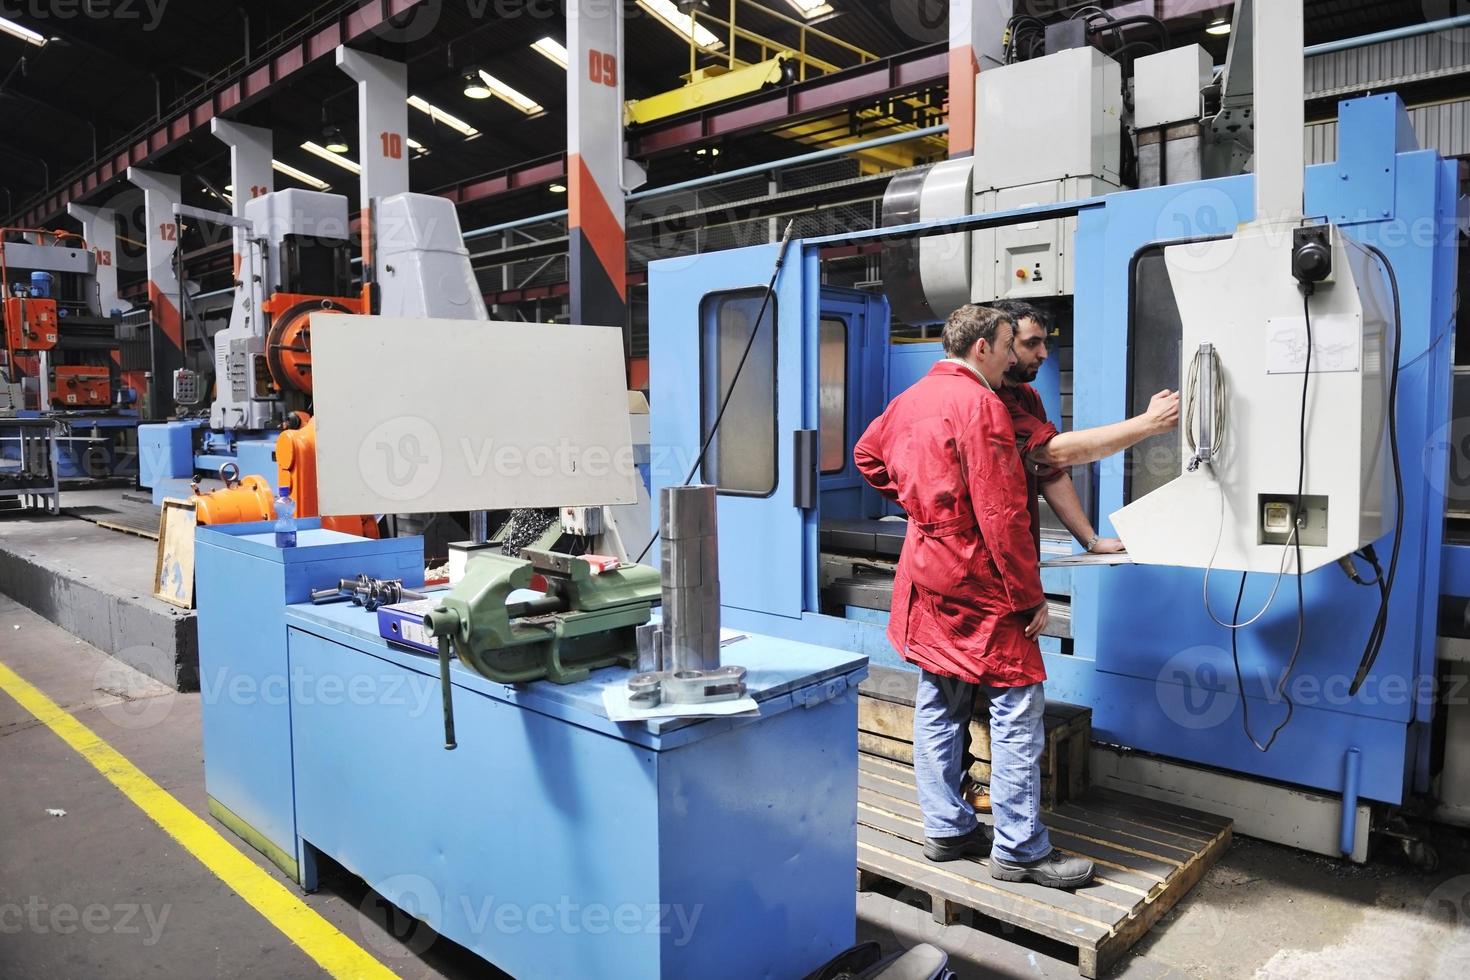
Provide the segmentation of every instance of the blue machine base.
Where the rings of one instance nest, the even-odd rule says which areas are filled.
[[[154,505],[160,505],[165,498],[189,497],[195,475],[205,480],[218,480],[221,467],[231,465],[238,467],[240,477],[255,475],[264,478],[274,493],[277,488],[277,465],[274,454],[276,435],[264,432],[217,432],[205,429],[204,420],[189,419],[138,426],[139,463],[138,478],[140,486],[150,490]]]

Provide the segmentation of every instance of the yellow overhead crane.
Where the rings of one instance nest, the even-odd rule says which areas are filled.
[[[729,0],[727,15],[720,16],[694,8],[680,24],[672,24],[649,3],[639,4],[689,40],[689,67],[681,87],[641,100],[629,100],[625,108],[626,125],[645,124],[694,111],[780,85],[793,83],[876,60],[876,55],[751,0]],[[922,160],[945,154],[946,145],[943,137],[929,137],[912,145],[898,144],[862,151],[856,155],[865,174],[913,166]],[[847,116],[806,121],[783,128],[780,133],[813,148],[835,147],[859,139],[850,133],[854,117]],[[797,30],[797,44],[794,48],[736,24],[736,12],[745,8]],[[893,118],[876,107],[859,111],[855,118],[865,131],[864,138],[878,131],[902,132],[919,126]],[[819,57],[810,50],[812,43],[835,50],[845,65]],[[903,100],[918,111],[929,108],[920,97]],[[719,60],[699,66],[700,54]]]

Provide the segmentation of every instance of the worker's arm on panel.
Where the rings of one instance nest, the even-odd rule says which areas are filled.
[[[1015,437],[1007,410],[998,399],[987,398],[972,422],[957,435],[978,528],[998,571],[1012,612],[1019,613],[1045,608],[1045,599],[1031,526],[1025,473],[1015,449]]]
[[[1028,462],[1062,468],[1094,462],[1130,448],[1146,438],[1171,431],[1177,427],[1179,418],[1179,394],[1165,390],[1155,395],[1146,411],[1136,417],[1110,425],[1059,434],[1044,445],[1027,453]]]
[[[898,501],[897,489],[888,471],[886,463],[879,454],[879,436],[885,419],[881,416],[872,422],[854,448],[854,461],[861,475],[881,495],[894,502]]]
[[[1121,553],[1124,549],[1122,543],[1118,538],[1102,538],[1098,536],[1080,501],[1070,474],[1060,473],[1057,478],[1040,484],[1041,494],[1070,533],[1091,553],[1106,554]]]

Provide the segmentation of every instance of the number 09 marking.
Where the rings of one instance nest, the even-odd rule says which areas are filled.
[[[609,52],[590,50],[588,68],[589,80],[595,84],[600,84],[610,87],[617,87],[617,60],[615,55]]]

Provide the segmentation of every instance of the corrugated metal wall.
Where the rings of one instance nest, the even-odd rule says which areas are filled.
[[[1346,97],[1365,91],[1383,91],[1432,79],[1463,75],[1470,83],[1470,27],[1401,39],[1308,58],[1304,69],[1308,101]],[[1414,108],[1409,111],[1421,146],[1436,148],[1446,156],[1470,155],[1470,99]],[[1337,124],[1335,120],[1307,126],[1306,140],[1308,163],[1332,162],[1337,158]]]
[[[1386,42],[1360,48],[1314,56],[1305,61],[1305,88],[1309,99],[1328,98],[1370,89],[1380,89],[1470,72],[1470,29],[1456,29]]]

